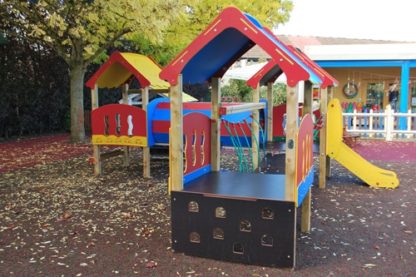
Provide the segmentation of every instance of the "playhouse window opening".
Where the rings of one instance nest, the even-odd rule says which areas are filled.
[[[251,232],[252,230],[252,226],[250,221],[246,220],[241,220],[240,223],[240,228],[239,228],[241,232]]]
[[[218,218],[226,218],[226,210],[222,207],[217,207],[215,210],[215,217]]]
[[[263,236],[262,234],[261,241],[261,245],[264,246],[269,247],[273,247],[273,238],[272,236],[268,234],[264,234]]]
[[[194,201],[190,201],[188,204],[188,212],[197,213],[199,212],[199,206],[198,202]]]
[[[244,248],[242,244],[240,243],[234,243],[233,246],[233,253],[242,255],[243,253],[244,255]]]
[[[261,215],[262,219],[271,220],[275,219],[274,218],[274,213],[272,209],[268,208],[263,208],[262,211]]]
[[[200,235],[196,232],[191,232],[189,236],[189,239],[191,243],[200,243]]]
[[[219,228],[214,228],[213,233],[213,238],[219,240],[224,240],[224,233],[223,229]]]

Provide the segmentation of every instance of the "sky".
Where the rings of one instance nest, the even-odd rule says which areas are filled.
[[[289,20],[286,24],[278,26],[275,30],[277,34],[284,34],[308,36],[319,36],[353,38],[379,39],[386,40],[411,41],[416,42],[416,1],[412,0],[292,0],[294,7]]]

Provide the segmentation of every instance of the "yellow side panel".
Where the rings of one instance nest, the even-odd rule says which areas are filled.
[[[146,147],[147,147],[147,137],[141,136],[131,136],[133,137],[125,136],[117,136],[111,135],[107,136],[103,135],[93,135],[92,138],[92,144],[95,145],[110,145],[125,146]]]

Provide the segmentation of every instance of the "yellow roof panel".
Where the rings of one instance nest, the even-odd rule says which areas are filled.
[[[125,83],[133,74],[139,82],[141,87],[149,86],[152,90],[166,90],[169,88],[169,84],[158,77],[161,69],[154,61],[144,55],[132,53],[125,53],[115,52],[110,57],[107,62],[103,64],[97,72],[87,81],[86,85],[91,88],[96,84],[100,88],[112,88],[121,86],[124,82]]]

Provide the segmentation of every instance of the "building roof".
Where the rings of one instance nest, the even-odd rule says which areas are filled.
[[[276,35],[283,43],[295,46],[297,48],[303,51],[305,50],[305,47],[315,45],[348,45],[355,44],[359,45],[366,44],[404,44],[404,42],[398,41],[381,40],[363,39],[342,38],[332,37],[326,37],[304,36],[282,35]],[[253,58],[266,60],[271,57],[260,48],[255,46],[242,56],[245,58]]]
[[[169,84],[158,77],[161,70],[160,66],[150,58],[136,53],[128,53],[114,52],[109,58],[95,73],[86,83],[86,86],[92,88],[96,85],[100,88],[113,88],[118,87],[129,80],[133,75],[138,81],[140,88],[149,87],[154,90],[166,90],[169,88]]]
[[[222,11],[220,15],[186,48],[166,67],[161,72],[160,77],[168,82],[172,85],[176,85],[179,74],[182,74],[182,79],[184,84],[191,84],[202,83],[208,81],[214,77],[222,77],[228,68],[249,49],[257,44],[274,59],[279,68],[286,74],[288,85],[293,86],[303,80],[310,80],[312,83],[321,84],[323,80],[305,63],[292,53],[285,44],[279,41],[251,15],[243,13],[235,7],[228,7]]]
[[[314,45],[305,47],[305,52],[314,60],[324,61],[337,60],[410,60],[416,60],[416,43],[400,43],[396,44],[360,44],[338,45]]]

